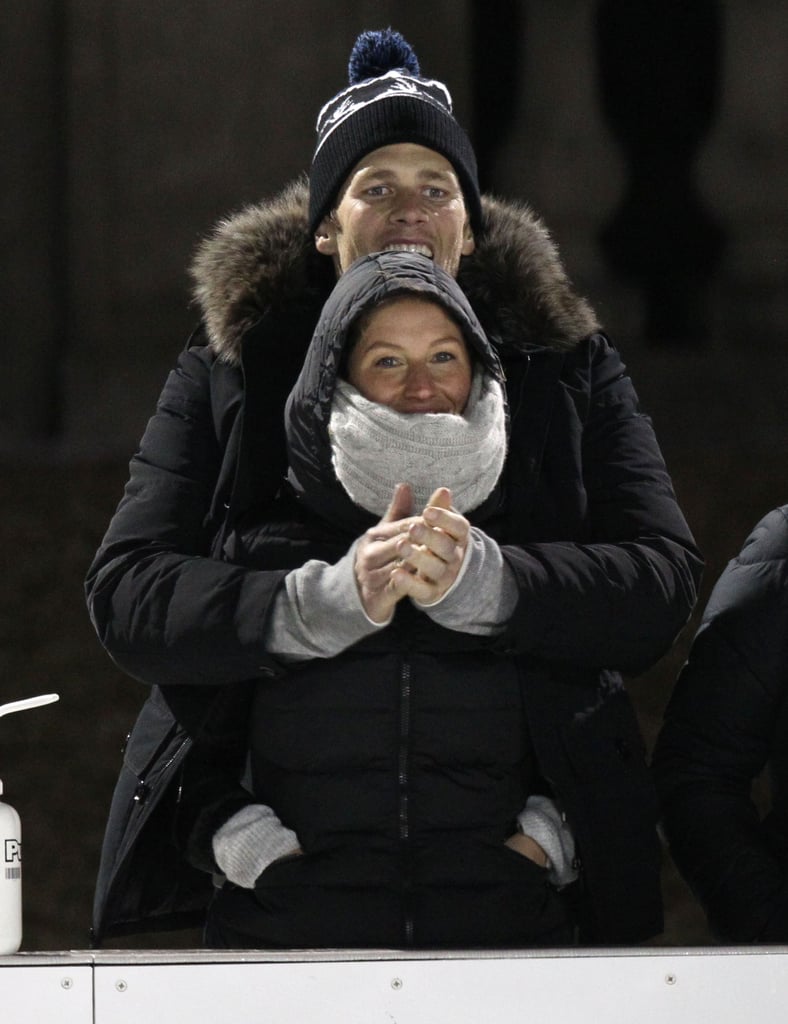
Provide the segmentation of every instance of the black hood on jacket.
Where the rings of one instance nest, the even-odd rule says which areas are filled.
[[[315,511],[360,525],[362,521],[334,473],[328,429],[334,392],[351,328],[362,314],[394,295],[413,294],[431,299],[440,304],[459,325],[470,350],[489,374],[503,385],[503,375],[498,357],[458,283],[431,260],[419,254],[388,252],[361,257],[339,279],[324,306],[298,378],[287,400],[285,417],[290,483]],[[365,522],[370,514],[363,512]]]
[[[308,230],[308,184],[302,177],[269,201],[249,206],[221,222],[199,247],[191,267],[195,301],[200,308],[211,347],[223,361],[239,365],[242,339],[247,329],[268,312],[309,305],[321,308],[336,280],[331,259],[317,253]],[[547,229],[527,206],[483,197],[483,226],[472,255],[462,258],[457,280],[491,340],[513,348],[546,347],[567,351],[601,327],[588,303],[573,290]]]

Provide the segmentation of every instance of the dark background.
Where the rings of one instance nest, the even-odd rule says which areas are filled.
[[[683,507],[708,562],[702,599],[757,519],[785,500],[785,322],[788,309],[788,5],[778,0],[679,3],[673,0],[391,3],[129,0],[31,0],[4,11],[0,39],[0,149],[2,364],[0,379],[0,540],[4,566],[0,616],[0,703],[44,692],[60,692],[60,703],[0,720],[0,777],[24,824],[25,949],[85,948],[101,835],[122,746],[146,689],[118,672],[96,642],[85,611],[81,581],[126,482],[127,464],[168,371],[195,321],[186,269],[195,246],[217,218],[278,189],[310,163],[317,109],[344,84],[347,56],[358,30],[392,23],[415,44],[424,73],[449,82],[458,115],[474,135],[485,189],[532,204],[549,224],[577,287],[589,297],[628,363],[646,411],[652,415]],[[628,682],[650,744],[696,623],[697,614],[674,648],[649,674]],[[667,927],[660,943],[709,943],[702,917],[665,856]],[[199,937],[186,933],[124,944],[190,945]]]

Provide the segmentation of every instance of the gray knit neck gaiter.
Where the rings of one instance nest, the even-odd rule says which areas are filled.
[[[382,516],[387,509],[397,483],[409,483],[413,489],[414,511],[422,511],[436,488],[443,486],[451,489],[453,507],[463,514],[479,506],[492,491],[502,470],[506,451],[505,411],[501,386],[493,377],[477,368],[463,415],[440,413],[404,414],[366,399],[349,383],[340,379],[334,395],[329,426],[333,465],[338,479],[354,502],[374,514]]]

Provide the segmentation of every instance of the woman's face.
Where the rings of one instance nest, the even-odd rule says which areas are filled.
[[[460,415],[465,407],[471,387],[472,371],[471,359],[461,329],[441,306],[432,301],[411,296],[399,296],[366,314],[359,338],[348,359],[348,380],[368,400],[385,405],[400,413],[451,413]]]

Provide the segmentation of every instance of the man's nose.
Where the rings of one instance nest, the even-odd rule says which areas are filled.
[[[410,223],[427,219],[424,197],[418,191],[402,191],[396,195],[392,208],[392,219]]]

